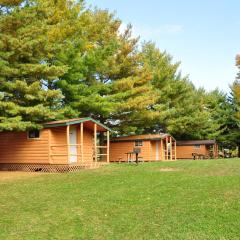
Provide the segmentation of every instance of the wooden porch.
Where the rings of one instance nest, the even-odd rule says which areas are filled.
[[[177,155],[176,144],[176,140],[170,135],[169,135],[162,139],[161,140],[161,150],[162,160],[165,161],[173,161],[177,160]]]
[[[68,124],[64,129],[65,137],[63,145],[54,135],[54,131],[52,130],[55,126],[54,124],[48,122],[48,127],[50,124],[54,125],[49,129],[49,160],[50,164],[54,164],[56,158],[63,158],[67,160],[65,163],[69,163],[71,165],[80,165],[92,162],[104,162],[109,163],[109,157],[110,135],[110,131],[101,126],[97,123],[92,121],[84,121],[84,122]],[[100,141],[100,135],[106,140]],[[102,142],[105,144],[100,144]]]

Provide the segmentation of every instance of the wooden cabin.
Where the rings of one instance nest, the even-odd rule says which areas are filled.
[[[217,158],[218,156],[218,145],[216,141],[214,140],[185,140],[183,141],[177,141],[177,154],[178,152],[177,158],[180,159],[196,159],[213,158]]]
[[[29,171],[38,169],[46,171],[49,169],[64,169],[75,169],[101,161],[105,162],[109,162],[109,131],[111,130],[99,122],[91,118],[78,118],[45,123],[42,130],[34,130],[26,132],[7,132],[9,131],[0,132],[0,169],[11,170],[20,170],[24,169]],[[105,134],[106,142],[104,146],[99,146],[99,132]]]
[[[120,137],[115,138],[111,139],[110,144],[110,162],[128,162],[134,160],[129,158],[134,158],[134,154],[135,149],[139,149],[139,156],[142,161],[149,161],[172,160],[176,160],[176,141],[171,135],[167,134],[148,134],[144,135],[139,135]]]

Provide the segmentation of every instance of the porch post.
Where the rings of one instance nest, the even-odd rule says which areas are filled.
[[[80,125],[80,142],[81,156],[81,162],[83,162],[83,121]]]
[[[174,160],[172,158],[172,137],[170,137],[170,160]]]
[[[94,123],[94,150],[95,162],[97,162],[97,125],[98,124]]]
[[[177,156],[176,145],[176,141],[175,139],[174,145],[175,159],[176,160],[177,160]]]
[[[107,131],[107,161],[109,164],[109,152],[110,140],[109,131]]]
[[[70,153],[69,142],[70,144],[69,135],[69,128],[70,128],[68,124],[66,128],[67,140],[67,159],[68,157],[67,162],[71,161],[70,160]]]
[[[166,160],[168,160],[168,137],[166,137]]]
[[[161,156],[162,154],[161,159],[164,160],[165,160],[164,152],[163,139],[161,139]]]

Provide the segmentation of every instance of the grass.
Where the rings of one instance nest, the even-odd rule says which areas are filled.
[[[5,178],[0,176],[0,239],[17,240],[59,239],[63,240],[94,239],[147,239],[200,239],[209,240],[240,239],[240,159],[228,159],[224,160],[184,161],[139,164],[139,166],[124,164],[115,164],[95,170],[88,170],[77,173],[61,174],[47,174],[19,175]]]

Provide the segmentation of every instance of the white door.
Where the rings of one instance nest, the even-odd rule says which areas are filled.
[[[159,158],[159,143],[160,142],[156,141],[156,159],[158,162]]]
[[[70,160],[69,158],[70,163],[76,163],[77,161],[77,130],[76,126],[71,126],[69,130],[69,134],[70,148]]]

